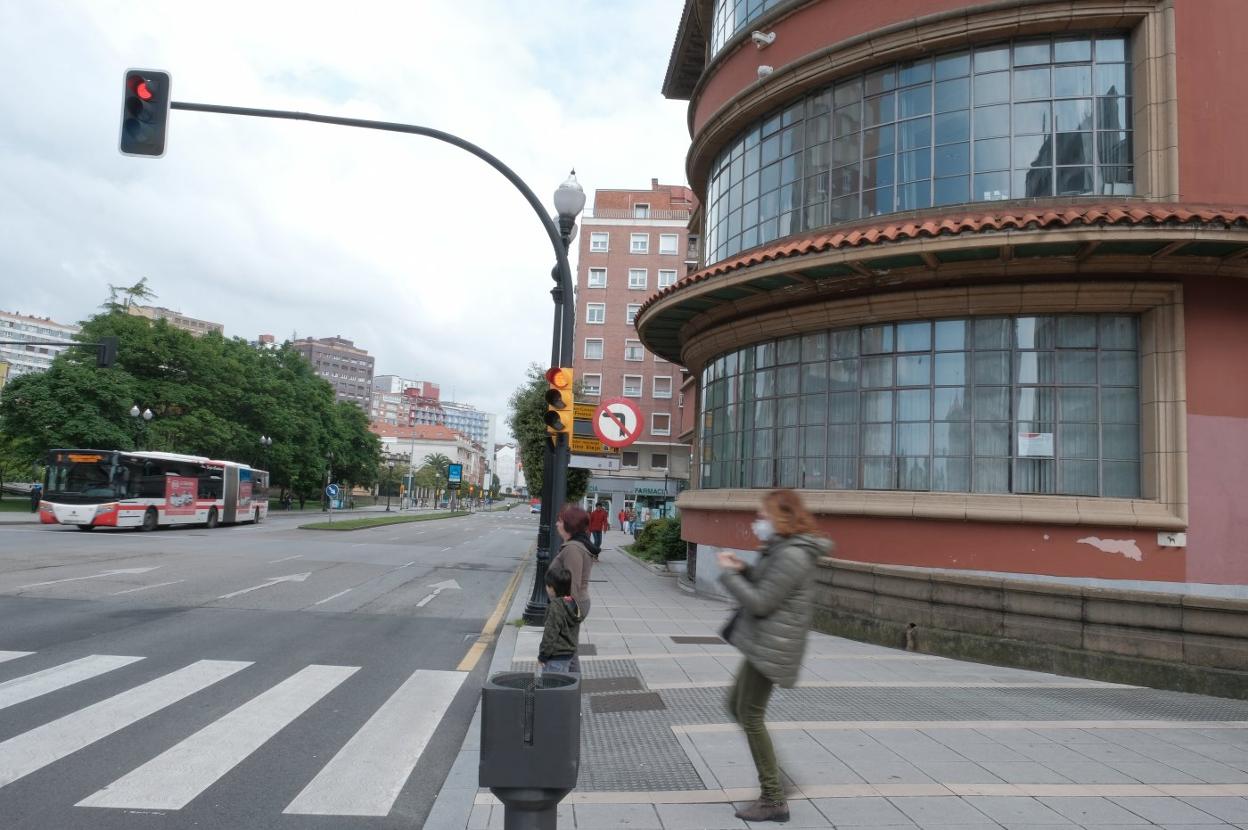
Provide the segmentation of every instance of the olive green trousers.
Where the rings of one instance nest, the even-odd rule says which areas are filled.
[[[774,687],[773,682],[760,672],[747,660],[743,660],[729,693],[727,703],[730,714],[745,732],[753,760],[757,769],[762,799],[782,801],[784,797],[774,748],[764,721],[767,706]]]

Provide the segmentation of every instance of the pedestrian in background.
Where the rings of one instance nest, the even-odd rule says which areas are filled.
[[[622,507],[617,515],[617,519],[619,523],[619,529],[626,533],[628,532],[627,515],[627,509]]]
[[[609,523],[609,516],[603,504],[599,502],[589,516],[589,523],[588,527],[590,535],[595,545],[601,550],[603,538],[603,534]]]
[[[747,821],[788,821],[790,816],[782,787],[774,747],[764,724],[767,706],[774,687],[791,688],[796,684],[813,615],[813,574],[817,561],[831,552],[833,543],[818,532],[814,517],[805,509],[798,494],[791,490],[775,490],[766,495],[752,529],[760,544],[758,564],[749,567],[732,552],[721,551],[717,556],[723,587],[740,605],[723,632],[726,640],[741,651],[744,657],[727,700],[729,712],[745,733],[760,782],[760,799],[736,812],[736,816]]]
[[[33,513],[38,512],[42,497],[42,485],[35,483],[30,490],[30,496],[31,512]]]
[[[571,574],[571,594],[576,601],[583,622],[590,610],[589,580],[593,565],[600,552],[588,535],[589,514],[578,505],[568,505],[560,513],[555,527],[563,542],[556,556],[551,559],[548,569],[564,568]],[[580,672],[579,661],[575,656],[571,661],[570,672]]]

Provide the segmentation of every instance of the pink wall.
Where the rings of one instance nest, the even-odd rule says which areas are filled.
[[[1196,278],[1186,281],[1184,290],[1187,367],[1190,526],[1188,532],[1188,581],[1248,584],[1248,374],[1243,357],[1248,354],[1248,284],[1236,279]]]
[[[1052,575],[1184,582],[1186,554],[1182,548],[1158,548],[1156,531],[1142,529],[1025,525],[865,517],[821,517],[821,527],[837,544],[837,557],[860,562]],[[757,545],[749,529],[754,513],[682,510],[682,536],[690,542],[747,550]],[[1134,543],[1129,555],[1102,549],[1106,542]]]
[[[1248,26],[1248,3],[1243,0],[1189,0],[1174,3],[1178,75],[1180,190],[1184,201],[1241,204],[1248,202],[1248,156],[1244,151],[1244,138],[1248,133],[1248,109],[1242,105],[1248,98],[1248,76],[1244,71],[1244,39]]]

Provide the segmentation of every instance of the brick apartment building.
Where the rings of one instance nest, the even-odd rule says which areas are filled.
[[[358,347],[350,340],[337,336],[328,338],[306,338],[295,340],[292,344],[312,365],[315,371],[333,386],[337,400],[351,402],[368,412],[370,404],[374,366],[374,358],[365,350]]]
[[[622,452],[622,469],[617,472],[595,472],[589,488],[590,499],[610,499],[613,516],[623,505],[654,515],[670,515],[675,497],[689,482],[690,445],[680,437],[684,433],[681,408],[682,368],[644,349],[632,323],[644,300],[658,290],[671,285],[686,273],[687,263],[696,259],[696,238],[691,241],[687,226],[695,205],[691,191],[684,186],[662,185],[654,178],[648,190],[596,190],[592,208],[583,218],[579,240],[575,374],[583,383],[582,400],[595,403],[612,398],[625,397],[637,404],[643,415],[644,429],[639,441]]]

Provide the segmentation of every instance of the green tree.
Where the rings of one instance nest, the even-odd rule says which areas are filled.
[[[512,433],[518,442],[528,491],[534,495],[542,493],[544,469],[544,454],[547,436],[544,418],[546,410],[545,394],[548,387],[544,371],[536,364],[531,364],[526,374],[526,381],[514,391],[509,400],[510,412],[507,420]],[[583,497],[588,487],[590,474],[588,470],[569,468],[565,501],[577,501]],[[575,388],[579,393],[580,387],[579,380]]]
[[[492,474],[492,479],[489,492],[491,499],[498,499],[501,487],[501,481],[497,474]]]
[[[336,480],[368,486],[375,480],[379,441],[368,429],[367,415],[355,405],[335,401],[333,387],[316,375],[308,361],[288,344],[277,350],[256,350],[240,339],[226,339],[214,332],[198,338],[165,323],[123,313],[123,306],[112,301],[110,310],[85,321],[79,340],[96,343],[101,336],[116,336],[120,342],[116,365],[99,370],[90,351],[71,348],[57,357],[47,372],[18,377],[0,392],[0,429],[5,445],[20,461],[33,462],[51,447],[136,448],[142,436],[144,448],[210,456],[268,467],[273,485],[305,496],[320,492],[331,452]],[[134,404],[154,411],[152,422],[143,425],[127,414]],[[140,297],[143,282],[124,291]],[[272,437],[272,446],[261,447],[260,435]]]

